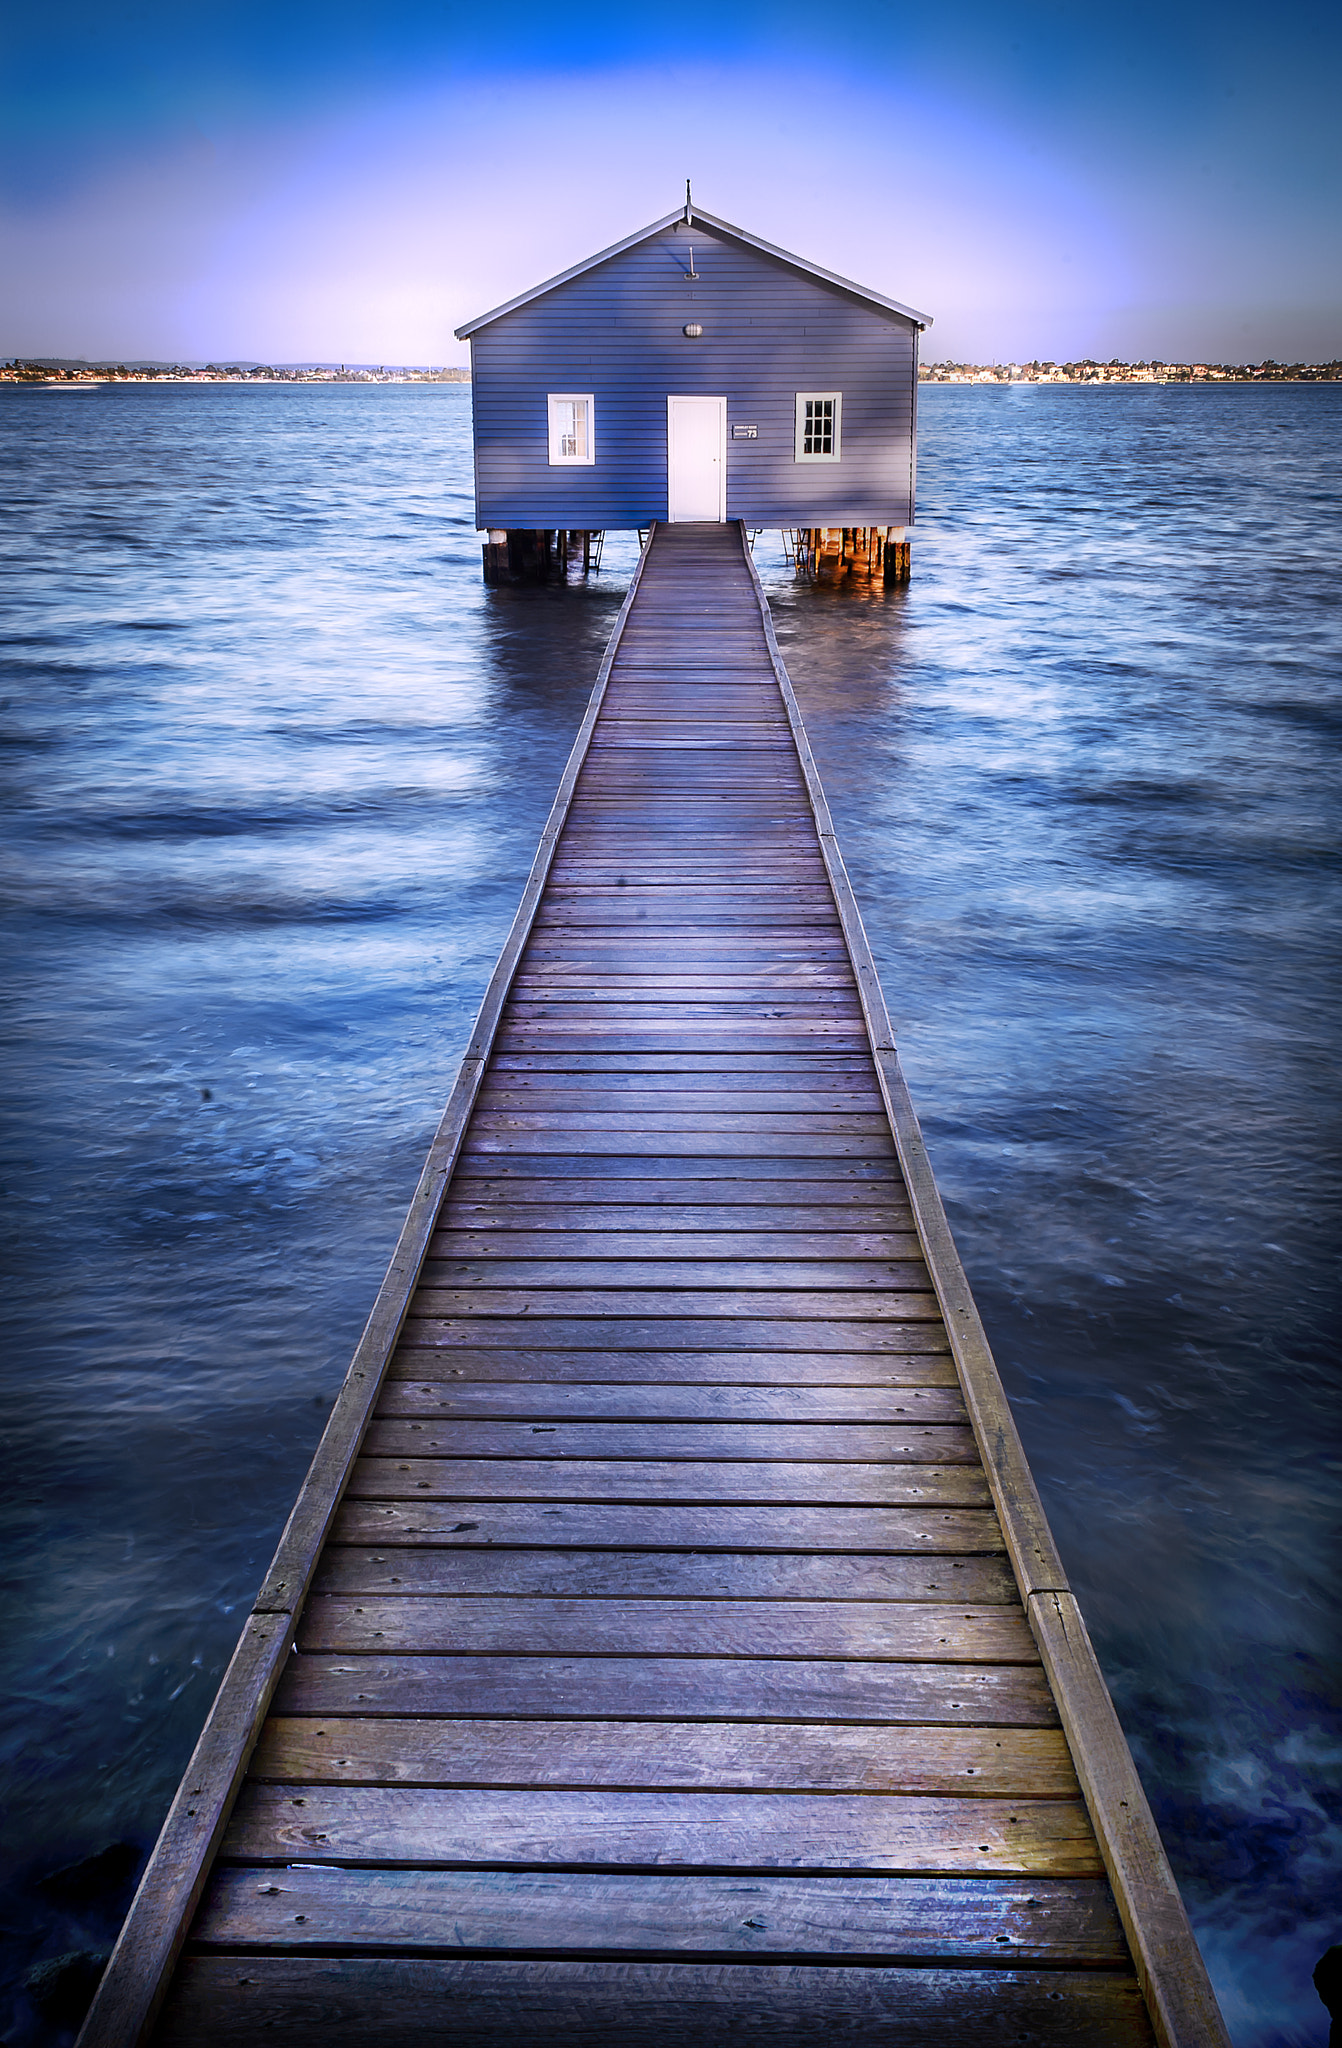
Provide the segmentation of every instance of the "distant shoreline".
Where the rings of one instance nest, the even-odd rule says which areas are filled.
[[[0,365],[0,385],[59,388],[127,383],[189,385],[243,384],[362,385],[471,385],[471,373],[466,367],[422,367],[232,364],[93,363],[67,359],[13,359]],[[1011,364],[923,363],[918,368],[919,386],[1112,385],[1328,383],[1342,380],[1342,362],[1280,364],[1270,359],[1258,365],[1095,362],[1088,359],[1080,362]]]
[[[321,364],[276,366],[257,363],[221,365],[170,364],[146,361],[129,363],[89,362],[75,359],[13,358],[0,365],[0,382],[47,385],[121,382],[199,384],[204,383],[292,383],[315,384],[350,383],[402,383],[470,384],[470,370],[461,366],[354,366]]]
[[[927,363],[919,365],[920,384],[1098,384],[1131,383],[1144,384],[1248,382],[1255,383],[1302,383],[1342,381],[1342,362],[1280,364],[1270,358],[1257,365],[1109,361],[1104,364],[1089,359],[1067,363],[1043,362],[999,364]]]

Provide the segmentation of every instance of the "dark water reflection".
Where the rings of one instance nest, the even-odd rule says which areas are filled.
[[[469,498],[468,401],[453,389],[215,389],[3,394],[4,570],[14,599],[3,654],[10,832],[6,1230],[16,1254],[5,1394],[12,1707],[4,1724],[9,1854],[2,1918],[15,1982],[36,1958],[107,1941],[117,1920],[116,1882],[34,1881],[115,1841],[152,1839],[365,1316],[532,851],[634,555],[622,536],[587,591],[484,592]],[[1337,706],[1330,584],[1337,503],[1338,394],[1323,388],[1192,390],[929,391],[914,583],[873,599],[792,585],[768,534],[759,551],[947,1199],[1045,1497],[1242,2048],[1326,2039],[1308,1970],[1338,1929],[1337,1765],[1342,1752],[1328,1603],[1338,1444],[1324,1344],[1330,1276]],[[62,2039],[19,1993],[5,2040]]]

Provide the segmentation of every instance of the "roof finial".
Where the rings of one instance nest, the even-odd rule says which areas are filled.
[[[686,185],[686,197],[684,218],[685,224],[690,225],[692,220],[691,181],[687,176]]]

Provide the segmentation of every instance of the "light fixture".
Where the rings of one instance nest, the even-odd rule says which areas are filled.
[[[699,338],[702,334],[703,330],[701,325],[697,323],[689,323],[684,326],[682,331],[686,337],[693,339]]]

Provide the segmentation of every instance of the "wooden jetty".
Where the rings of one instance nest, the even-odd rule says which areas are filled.
[[[1084,2043],[1087,2048],[1228,2048],[1203,1966],[1032,1482],[945,1219],[895,1054],[888,1018],[794,699],[739,526],[656,527],[617,624],[530,879],[367,1330],[81,2035],[82,2048],[209,2048],[279,2037],[295,2048],[606,2043],[708,2048],[757,2032],[784,2048],[809,2048],[826,2028],[863,2044]]]

